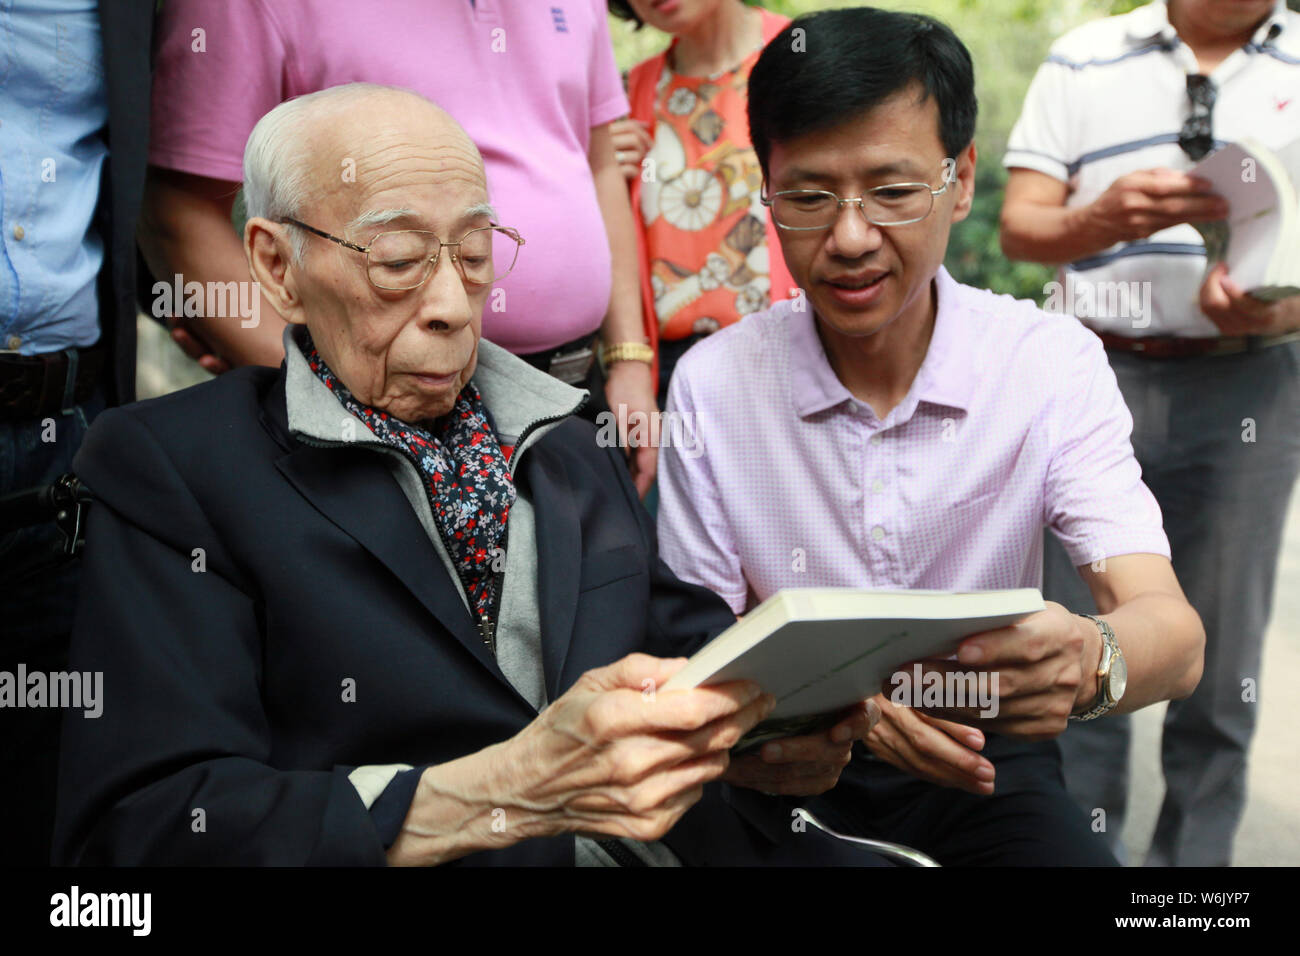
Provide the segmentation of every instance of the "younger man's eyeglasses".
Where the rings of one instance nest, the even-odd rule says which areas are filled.
[[[841,208],[847,204],[857,204],[868,222],[877,226],[900,226],[922,221],[932,212],[935,197],[944,193],[953,180],[956,161],[951,159],[944,162],[944,184],[938,189],[932,189],[928,183],[916,182],[891,183],[872,188],[859,197],[841,198],[833,192],[825,190],[784,190],[762,198],[762,202],[772,210],[773,219],[779,228],[794,231],[826,230],[836,222]]]

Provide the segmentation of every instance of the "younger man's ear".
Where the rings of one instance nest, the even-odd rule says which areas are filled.
[[[287,226],[259,217],[252,217],[245,223],[244,248],[253,279],[260,284],[262,293],[281,316],[288,322],[300,324],[305,322],[301,301],[296,290],[297,267],[292,258],[292,246]]]
[[[953,209],[952,224],[965,220],[969,214],[973,200],[975,185],[975,175],[977,152],[974,140],[956,158],[956,166],[952,172],[953,184],[958,189],[956,202]]]

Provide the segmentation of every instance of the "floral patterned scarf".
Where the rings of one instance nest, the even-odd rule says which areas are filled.
[[[505,547],[507,518],[517,495],[506,454],[502,450],[477,387],[471,382],[462,389],[451,412],[422,426],[408,423],[358,401],[330,370],[307,335],[301,348],[312,370],[352,414],[361,419],[380,440],[405,452],[416,462],[432,502],[434,516],[478,618],[491,615]]]

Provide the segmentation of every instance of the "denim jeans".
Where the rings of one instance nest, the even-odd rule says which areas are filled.
[[[0,535],[0,670],[15,674],[20,662],[29,673],[65,670],[76,595],[78,562],[65,560],[54,566],[63,537],[52,521]],[[0,708],[0,864],[47,866],[54,814],[58,735],[62,713],[55,708]],[[0,421],[0,495],[49,483],[71,470],[71,461],[95,416],[105,407],[102,391],[97,390],[89,400],[68,413],[17,421]]]

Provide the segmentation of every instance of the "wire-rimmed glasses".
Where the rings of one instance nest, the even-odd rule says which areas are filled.
[[[339,238],[296,219],[288,218],[280,220],[365,255],[367,279],[377,288],[390,291],[408,291],[423,285],[433,273],[443,248],[451,248],[450,256],[465,284],[486,285],[500,280],[510,273],[516,264],[519,248],[525,241],[514,228],[495,225],[472,229],[455,242],[442,242],[434,232],[419,230],[398,230],[379,233],[365,246]]]
[[[795,231],[825,230],[836,222],[841,208],[846,204],[857,204],[868,222],[877,226],[900,226],[922,221],[932,211],[935,197],[944,193],[953,179],[951,172],[955,167],[955,160],[945,160],[944,184],[938,189],[932,189],[928,183],[912,182],[886,184],[867,190],[861,197],[841,198],[832,191],[811,189],[785,190],[763,197],[761,201],[772,210],[773,219],[779,228]]]

